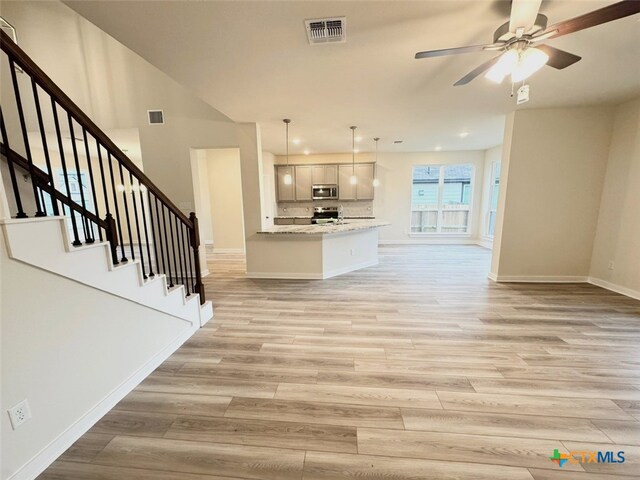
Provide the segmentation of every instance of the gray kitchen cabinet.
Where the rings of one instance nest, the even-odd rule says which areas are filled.
[[[325,184],[332,185],[338,184],[338,165],[325,165],[324,172]]]
[[[350,182],[351,177],[353,174],[353,169],[351,164],[346,164],[338,166],[338,176],[339,200],[356,200],[356,185],[352,185]]]
[[[292,218],[277,218],[277,216],[274,220],[274,224],[277,225],[293,225],[294,223],[294,219]]]
[[[374,189],[373,185],[374,175],[374,164],[356,164],[355,168],[357,180],[356,197],[359,200],[372,200],[374,197]]]
[[[311,218],[295,218],[294,220],[294,224],[297,225],[311,225]]]
[[[312,185],[334,185],[338,183],[338,170],[337,165],[313,165],[312,168]]]
[[[277,201],[282,202],[295,201],[295,185],[294,166],[281,166],[276,166],[277,186]],[[288,185],[284,183],[284,178],[287,173],[292,176],[292,183]]]
[[[312,201],[312,166],[295,166],[295,201]]]

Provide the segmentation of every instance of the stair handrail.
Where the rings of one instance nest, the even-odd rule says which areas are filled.
[[[57,103],[67,110],[74,118],[80,124],[92,135],[101,142],[103,147],[119,162],[131,172],[159,199],[186,225],[193,229],[193,223],[145,174],[141,169],[118,148],[115,144],[52,80],[4,31],[0,30],[0,47],[22,70],[36,80],[40,87],[55,99]]]
[[[9,144],[3,115],[0,107],[0,127],[3,139],[0,146],[7,157],[19,218],[28,216],[23,210],[14,170],[14,164],[28,172],[31,176],[37,216],[47,215],[45,208],[45,193],[51,197],[54,216],[58,214],[58,202],[67,206],[81,215],[81,223],[86,244],[96,241],[90,221],[97,225],[100,241],[104,230],[111,247],[113,263],[119,264],[116,246],[120,246],[122,262],[129,261],[124,249],[123,230],[127,228],[131,259],[141,258],[143,278],[154,277],[152,260],[155,261],[156,272],[165,272],[169,289],[176,283],[184,285],[187,297],[192,293],[199,294],[201,304],[205,302],[199,256],[198,220],[194,212],[186,216],[135,163],[106,135],[4,31],[0,31],[0,48],[8,57],[20,125],[27,158],[14,151]],[[47,172],[34,165],[16,72],[27,74],[31,82],[47,168]],[[67,195],[56,188],[49,158],[50,151],[45,140],[43,119],[37,91],[38,86],[50,99]],[[107,214],[103,220],[98,214],[91,156],[87,142],[88,136],[95,140]],[[86,151],[90,190],[93,197],[95,213],[90,211],[84,195],[74,123],[81,129]],[[65,165],[57,105],[68,118],[70,138],[75,164],[69,171]],[[109,169],[115,218],[110,214],[105,172],[101,155],[101,149],[106,153],[105,160]],[[78,174],[74,181],[80,182],[79,194],[82,206],[71,198],[69,173],[75,170]],[[123,221],[120,220],[114,169],[121,179],[117,187],[123,196]],[[82,244],[74,215],[70,215],[75,247]],[[133,210],[129,211],[126,193],[130,194]],[[126,192],[124,170],[127,174],[130,191]],[[140,211],[137,207],[136,193],[139,197]],[[139,252],[133,251],[136,239]],[[148,262],[148,271],[145,271],[145,256]],[[156,257],[150,254],[152,245]],[[151,230],[147,228],[147,217]]]

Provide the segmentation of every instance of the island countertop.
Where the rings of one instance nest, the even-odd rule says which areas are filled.
[[[390,225],[389,222],[378,220],[350,220],[340,224],[298,225],[277,225],[258,232],[258,234],[273,234],[277,235],[288,234],[319,235],[342,233],[354,231],[370,229]]]

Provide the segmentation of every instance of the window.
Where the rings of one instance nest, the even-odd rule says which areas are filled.
[[[88,173],[84,171],[78,172],[74,170],[68,170],[67,175],[69,184],[70,198],[79,205],[82,205],[81,189],[84,196],[84,204],[86,209],[95,214],[95,207],[93,203],[93,192],[88,177]],[[62,210],[59,212],[67,217],[67,228],[70,235],[73,239],[73,228],[70,215],[73,213],[76,221],[76,225],[80,232],[87,226],[92,230],[95,239],[94,224],[88,221],[84,228],[81,214],[75,211],[71,212],[68,208],[60,204]],[[54,182],[57,189],[66,194],[66,184],[63,169],[58,169],[54,178]],[[50,195],[45,195],[44,199],[47,212],[53,212]]]
[[[473,165],[463,164],[459,165],[445,165],[415,166],[413,170],[412,188],[411,233],[436,233],[455,234],[468,233],[472,192]]]
[[[487,236],[494,236],[497,209],[498,203],[500,183],[501,162],[497,161],[492,163],[490,191],[489,208],[487,215],[486,226],[486,232]]]

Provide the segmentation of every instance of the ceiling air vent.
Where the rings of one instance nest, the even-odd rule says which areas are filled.
[[[331,43],[344,43],[346,40],[346,17],[335,17],[333,18],[306,20],[305,23],[308,40],[311,45]]]
[[[164,123],[164,119],[163,110],[148,110],[148,120],[150,125],[163,125]]]

